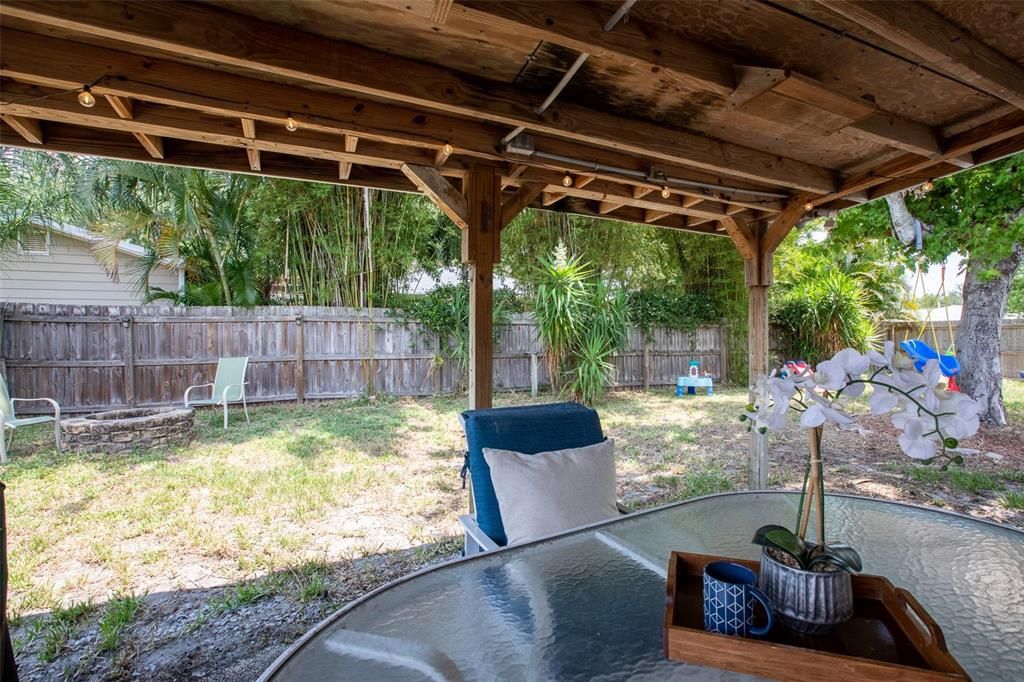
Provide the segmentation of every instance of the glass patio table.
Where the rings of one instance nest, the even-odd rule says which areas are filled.
[[[759,549],[749,543],[755,529],[766,522],[788,525],[795,520],[799,495],[786,492],[745,492],[697,498],[580,529],[545,540],[457,560],[411,575],[365,596],[326,619],[282,654],[261,678],[278,682],[328,680],[468,680],[625,679],[748,680],[758,678],[666,660],[663,651],[665,580],[670,550],[757,559]],[[1024,680],[1024,532],[948,512],[853,496],[827,495],[828,536],[842,538],[859,548],[866,573],[882,575],[913,593],[943,629],[949,650],[975,681]]]

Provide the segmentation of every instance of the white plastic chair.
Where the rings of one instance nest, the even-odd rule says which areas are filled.
[[[250,421],[247,409],[245,390],[248,383],[244,380],[249,357],[219,358],[214,382],[190,386],[185,390],[184,399],[185,407],[210,405],[215,406],[223,406],[224,418],[224,429],[228,427],[228,403],[242,402],[247,423]],[[190,393],[196,388],[212,387],[211,398],[205,399],[190,399]]]
[[[61,451],[60,432],[60,406],[56,401],[50,398],[11,398],[4,380],[0,375],[0,463],[7,463],[7,452],[13,439],[14,432],[17,428],[35,424],[54,422],[55,426],[55,441],[57,450]],[[50,404],[55,412],[53,416],[47,415],[19,418],[15,416],[15,405],[19,402],[46,402]]]

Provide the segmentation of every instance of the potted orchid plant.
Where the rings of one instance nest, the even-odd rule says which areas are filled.
[[[908,356],[896,353],[894,343],[887,342],[883,352],[870,351],[866,354],[846,348],[812,370],[790,363],[789,368],[758,379],[754,401],[740,419],[761,433],[783,429],[790,411],[800,414],[800,424],[809,431],[809,456],[795,530],[776,525],[762,526],[752,540],[762,548],[760,583],[784,623],[803,634],[821,634],[852,616],[852,588],[850,574],[862,570],[860,555],[850,545],[826,543],[822,446],[823,427],[830,423],[842,430],[858,429],[856,419],[848,410],[850,401],[863,396],[868,386],[873,387],[867,402],[872,415],[890,414],[894,426],[903,432],[897,441],[905,454],[925,464],[963,463],[963,458],[954,452],[960,440],[976,433],[979,427],[979,405],[967,395],[945,390],[938,362],[932,359],[918,371]],[[815,542],[807,539],[812,512],[814,516]]]

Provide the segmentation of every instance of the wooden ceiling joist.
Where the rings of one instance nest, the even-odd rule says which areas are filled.
[[[601,215],[606,215],[626,205],[626,203],[624,202],[612,200],[604,200],[599,203],[598,213]]]
[[[0,114],[0,119],[6,123],[28,142],[39,145],[44,143],[43,131],[41,125],[38,121],[28,118],[4,114]]]
[[[104,97],[118,116],[123,119],[130,120],[134,119],[134,108],[130,99],[116,95],[106,94]]]
[[[653,223],[672,214],[671,212],[648,209],[644,211],[644,217],[643,222],[648,224]]]
[[[51,27],[243,69],[457,115],[519,127],[565,139],[770,184],[823,193],[835,190],[837,178],[829,169],[692,133],[556,101],[542,116],[533,111],[537,103],[514,88],[498,83],[483,84],[441,67],[332,40],[217,9],[186,4],[134,5],[128,14],[115,4],[39,3],[8,1],[0,5],[0,14]],[[245,48],[253,35],[273,35],[275,40],[262,42],[258,51]],[[216,41],[194,26],[217,25]]]
[[[898,46],[935,68],[1013,105],[1019,109],[1024,109],[1024,68],[944,18],[921,2],[866,2],[851,0],[815,0],[821,5],[855,23],[881,38]]]

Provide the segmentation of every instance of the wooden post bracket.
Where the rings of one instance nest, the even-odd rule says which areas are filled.
[[[469,229],[469,207],[465,196],[460,192],[434,167],[409,164],[403,164],[401,170],[417,187],[420,191],[427,195],[456,225],[463,229]]]

